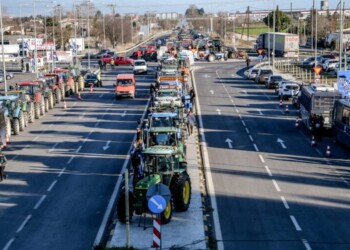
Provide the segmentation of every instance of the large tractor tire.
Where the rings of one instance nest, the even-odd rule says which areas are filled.
[[[45,100],[43,97],[40,103],[40,114],[41,116],[45,115]]]
[[[35,119],[35,107],[33,103],[30,103],[30,110],[28,116],[28,122],[30,123],[34,123]]]
[[[40,117],[40,103],[35,103],[34,106],[35,119],[39,119]]]
[[[21,110],[18,118],[19,122],[19,129],[20,131],[24,131],[25,127],[25,119],[24,114]]]
[[[55,91],[56,103],[59,104],[62,98],[61,96],[61,92],[59,88],[56,88]]]
[[[161,214],[161,224],[167,224],[171,221],[173,210],[172,206],[172,202],[170,201],[169,201],[166,206],[164,211]]]
[[[20,131],[20,124],[19,119],[15,118],[14,120],[13,118],[13,123],[12,125],[14,133],[14,135],[19,135]]]
[[[70,95],[71,95],[75,94],[76,90],[75,88],[75,84],[74,81],[70,87]]]
[[[61,99],[59,100],[64,101],[65,99],[65,86],[62,86],[60,89],[61,95]]]
[[[7,139],[11,139],[10,138],[12,134],[12,131],[11,122],[9,118],[7,116],[6,121],[6,135]]]
[[[182,211],[186,211],[189,207],[190,202],[191,198],[191,183],[189,175],[186,173],[181,174],[183,175],[178,176],[174,176],[174,180],[172,186],[173,201],[175,210],[180,212]]]
[[[49,110],[49,102],[48,98],[45,98],[44,102],[45,106],[45,112],[48,112]]]
[[[78,82],[73,83],[75,84],[75,92],[78,93],[79,91],[79,86]]]
[[[120,194],[120,196],[117,205],[117,214],[118,220],[122,223],[126,223],[126,218],[125,207],[126,203],[125,196],[125,191],[123,190]],[[129,194],[129,221],[132,219],[134,210],[133,207],[133,195],[130,191]]]
[[[71,86],[67,85],[65,87],[65,97],[69,97],[71,93],[72,89]]]
[[[27,127],[29,122],[29,116],[28,112],[23,112],[24,119],[25,125],[25,127]]]
[[[49,109],[53,109],[55,102],[54,103],[54,98],[52,92],[50,92],[48,96]]]
[[[208,56],[208,61],[210,62],[214,62],[216,58],[215,59],[215,55],[211,54]]]

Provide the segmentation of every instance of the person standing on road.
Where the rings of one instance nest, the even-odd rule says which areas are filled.
[[[195,122],[195,118],[192,112],[190,110],[187,115],[187,126],[188,134],[191,135],[193,131],[193,126],[195,126],[196,120]]]
[[[112,69],[113,71],[114,69],[114,67],[115,63],[113,58],[112,56],[110,64]]]
[[[102,68],[103,64],[101,59],[99,59],[98,62],[99,67],[102,72]]]
[[[103,60],[103,66],[104,70],[107,70],[107,64],[105,60]]]
[[[7,179],[7,175],[4,172],[6,166],[7,160],[5,156],[1,150],[0,153],[0,182],[1,182],[5,179]]]

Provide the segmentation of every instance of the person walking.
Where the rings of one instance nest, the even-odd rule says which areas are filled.
[[[103,69],[106,70],[107,70],[107,64],[105,60],[103,60]]]
[[[114,70],[115,62],[114,63],[114,59],[112,56],[110,64],[111,65],[111,69]]]
[[[188,134],[191,135],[193,131],[193,126],[195,126],[196,120],[195,122],[195,118],[192,112],[190,110],[187,115],[187,126]]]
[[[99,69],[102,71],[103,67],[102,69],[103,66],[103,63],[101,59],[98,60]]]
[[[7,160],[5,156],[1,150],[0,153],[0,182],[1,182],[5,179],[7,179],[7,175],[4,172],[6,166]]]

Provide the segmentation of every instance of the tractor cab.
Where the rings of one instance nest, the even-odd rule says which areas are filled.
[[[37,81],[33,82],[22,82],[17,86],[19,86],[19,90],[25,91],[26,94],[32,96],[41,91],[39,82],[35,82]]]

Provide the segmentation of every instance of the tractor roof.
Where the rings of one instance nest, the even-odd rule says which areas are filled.
[[[59,68],[55,68],[54,71],[54,73],[64,73],[69,72],[69,69]]]
[[[173,147],[171,146],[157,145],[159,146],[155,146],[149,147],[144,150],[144,154],[147,155],[170,155],[176,153]]]
[[[34,86],[32,85],[36,86],[40,84],[37,82],[21,82],[20,81],[19,86]]]
[[[167,112],[162,112],[160,113],[153,113],[151,114],[151,118],[167,118],[165,117],[174,118],[178,116],[178,114],[177,113]]]
[[[6,100],[10,100],[13,101],[18,99],[18,96],[16,95],[8,95],[6,96],[0,96],[0,101]]]
[[[176,127],[151,127],[150,130],[150,132],[155,133],[176,133],[178,131]]]

